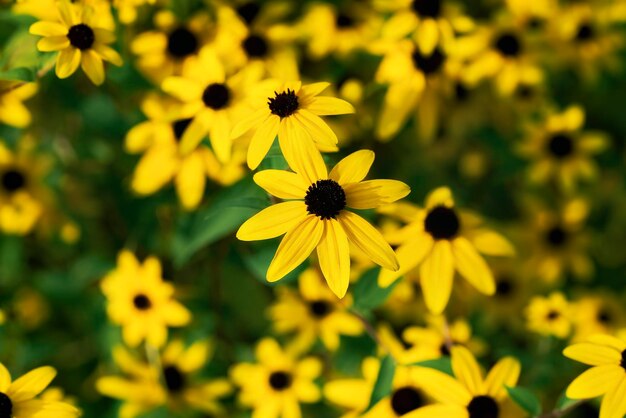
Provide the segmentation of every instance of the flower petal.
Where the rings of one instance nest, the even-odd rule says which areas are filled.
[[[56,371],[53,367],[45,366],[33,370],[22,376],[13,382],[6,394],[11,398],[11,401],[15,404],[25,400],[32,399],[44,390],[56,376]]]
[[[38,50],[44,52],[54,51],[58,51],[69,47],[70,45],[69,38],[68,40],[67,36],[62,35],[60,36],[52,36],[43,38],[38,41],[37,46]]]
[[[0,392],[5,393],[6,393],[11,384],[11,376],[9,372],[6,368],[1,362],[0,365]]]
[[[380,232],[361,217],[351,212],[343,210],[338,217],[339,222],[342,224],[350,242],[358,248],[369,257],[372,261],[381,266],[395,271],[399,269],[399,263],[393,250],[390,246],[384,239]]]
[[[347,156],[337,163],[330,172],[329,177],[341,185],[360,182],[365,178],[373,163],[375,156],[374,152],[370,150],[359,150]]]
[[[521,367],[519,361],[512,357],[506,357],[496,363],[489,372],[485,380],[485,392],[495,398],[500,399],[506,396],[506,386],[512,387],[516,385],[520,375]]]
[[[255,174],[253,178],[256,184],[272,195],[282,199],[304,199],[308,186],[298,174],[282,170],[263,170]]]
[[[602,401],[601,405],[599,418],[622,418],[626,413],[626,396],[623,395],[626,393],[626,375],[624,375],[619,383],[614,386],[611,390],[607,392]]]
[[[356,209],[370,209],[394,202],[404,197],[410,193],[410,187],[401,181],[381,179],[382,180],[372,180],[349,184],[344,186],[344,190],[346,194],[346,202],[347,206]]]
[[[67,78],[74,73],[80,64],[81,60],[81,53],[79,49],[73,48],[68,48],[60,51],[57,57],[56,66],[56,75],[61,79]]]
[[[612,347],[604,346],[588,342],[583,342],[568,346],[563,351],[563,355],[569,358],[591,366],[596,366],[610,364],[619,364],[621,360],[621,353]]]
[[[305,98],[310,98],[319,95],[323,91],[331,84],[327,82],[317,82],[302,86],[298,95],[300,97]]]
[[[324,97],[316,97],[312,99],[307,103],[305,108],[312,113],[316,115],[338,115],[355,113],[354,107],[347,101],[338,98],[322,96]]]
[[[65,36],[68,34],[68,30],[65,26],[61,24],[56,22],[44,21],[40,21],[31,25],[28,32],[34,35],[54,37],[61,36]]]
[[[515,255],[515,249],[509,241],[501,235],[495,232],[487,230],[478,230],[472,238],[472,241],[478,251],[484,254],[494,256],[511,256]]]
[[[337,220],[333,219],[323,220],[324,228],[324,232],[317,248],[318,257],[321,270],[329,286],[335,295],[340,298],[344,297],[348,288],[350,276],[350,256],[347,236],[342,227]]]
[[[421,284],[426,305],[431,312],[435,314],[440,314],[445,308],[450,297],[454,274],[454,264],[451,247],[449,241],[445,240],[435,241],[430,254],[427,255],[420,268]]]
[[[437,370],[424,368],[419,370],[419,380],[425,383],[420,386],[425,392],[436,400],[442,403],[459,405],[464,406],[470,403],[472,396],[465,387],[452,377],[447,374]]]
[[[249,168],[253,170],[257,168],[268,152],[279,130],[280,118],[274,115],[268,115],[264,121],[259,126],[251,139],[247,155],[247,163]]]
[[[393,283],[396,279],[420,264],[426,255],[431,251],[434,241],[429,234],[421,234],[420,236],[405,243],[396,249],[396,255],[399,262],[399,270],[394,271],[382,268],[377,280],[380,287],[386,287]]]
[[[239,229],[236,235],[239,240],[246,241],[251,241],[268,239],[277,237],[284,234],[293,228],[305,218],[306,214],[306,207],[303,201],[293,201],[276,204],[264,209],[246,221]]]
[[[101,58],[95,51],[91,50],[87,50],[82,52],[82,68],[90,80],[96,85],[101,85],[104,81],[105,77],[104,66]]]
[[[492,273],[485,261],[467,239],[463,237],[457,237],[452,243],[454,258],[454,262],[460,274],[472,285],[481,292],[490,295],[495,294],[495,281]]]
[[[454,201],[451,190],[447,187],[440,187],[430,192],[426,198],[426,209],[431,209],[438,206],[454,207]]]
[[[247,132],[251,129],[255,127],[260,125],[268,116],[270,114],[266,106],[248,114],[249,115],[245,117],[238,121],[231,132],[231,137],[234,139],[239,137]]]
[[[483,383],[479,366],[471,352],[465,347],[456,345],[452,347],[451,352],[452,369],[457,379],[468,389],[470,393],[477,394],[483,393]]]
[[[301,176],[306,183],[310,185],[321,179],[328,178],[326,166],[321,154],[311,139],[301,126],[294,123],[293,120],[288,118],[282,122],[279,132],[279,142],[285,158],[291,169]]]
[[[193,210],[199,205],[203,197],[206,183],[206,177],[204,167],[204,161],[201,154],[196,152],[187,156],[181,165],[178,173],[175,178],[176,191],[180,201],[184,208],[188,210]]]
[[[566,396],[571,399],[587,399],[596,397],[605,394],[618,384],[626,375],[624,369],[617,365],[605,365],[601,366],[593,367],[584,372],[571,382],[566,391]]]
[[[318,116],[305,109],[299,109],[294,115],[289,118],[295,118],[295,119],[299,125],[303,126],[304,130],[312,137],[315,142],[332,147],[336,145],[338,142],[337,136],[327,124],[327,123]]]

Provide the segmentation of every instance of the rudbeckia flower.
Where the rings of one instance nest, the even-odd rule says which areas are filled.
[[[553,335],[559,338],[565,338],[571,333],[572,327],[572,308],[563,294],[559,292],[555,292],[546,297],[534,296],[524,312],[527,318],[527,328],[544,336]]]
[[[335,134],[320,117],[326,115],[336,115],[354,113],[354,108],[348,102],[334,97],[317,96],[331,84],[322,82],[302,86],[301,81],[284,83],[270,82],[258,90],[251,100],[254,111],[240,121],[233,129],[232,137],[236,138],[253,129],[254,131],[248,151],[248,166],[252,169],[256,169],[269,150],[277,134],[280,147],[287,161],[307,157],[302,155],[294,156],[294,152],[298,149],[297,142],[302,141],[314,142],[321,150],[326,151],[336,150],[337,138]]]
[[[239,401],[244,405],[253,408],[253,417],[272,418],[289,418],[301,416],[300,403],[313,403],[318,401],[321,396],[320,389],[314,384],[314,379],[318,378],[322,370],[322,363],[318,358],[308,357],[301,359],[295,358],[284,352],[275,340],[266,337],[258,343],[255,352],[257,363],[244,363],[236,364],[231,370],[230,375],[235,384],[240,387]]]
[[[593,366],[571,382],[566,391],[567,397],[571,399],[589,399],[603,396],[600,409],[600,418],[622,418],[626,413],[626,342],[608,335],[600,334],[591,337],[586,341],[569,346],[562,352],[566,357],[588,365]]]
[[[385,235],[390,243],[399,245],[397,252],[400,268],[396,272],[383,268],[378,279],[381,286],[387,287],[400,276],[419,266],[420,280],[426,304],[431,313],[439,314],[446,308],[451,292],[455,269],[473,286],[484,294],[491,295],[495,292],[495,282],[491,271],[480,253],[503,256],[513,254],[514,250],[511,244],[499,234],[479,226],[480,222],[475,216],[459,212],[455,207],[451,191],[445,186],[431,192],[426,199],[426,205],[424,209],[408,204],[401,204],[381,208],[381,212],[394,216],[409,224],[398,230]]]
[[[452,347],[451,354],[451,361],[454,378],[447,374],[433,369],[427,369],[422,372],[424,380],[429,383],[423,386],[423,390],[429,395],[449,408],[444,416],[452,418],[511,418],[524,416],[521,412],[513,403],[507,395],[506,387],[514,387],[517,383],[521,370],[519,362],[511,357],[504,358],[497,362],[484,378],[480,367],[473,355],[465,347]],[[442,414],[424,414],[422,418],[440,418]]]
[[[183,155],[189,153],[197,147],[204,137],[208,134],[212,148],[219,161],[226,162],[231,158],[232,142],[231,130],[237,120],[242,120],[247,109],[243,105],[243,97],[260,77],[261,73],[252,68],[243,70],[235,74],[227,74],[226,70],[214,51],[207,47],[202,50],[195,61],[186,66],[182,75],[169,77],[163,82],[162,87],[164,91],[181,100],[183,105],[180,111],[180,117],[193,119],[180,139],[180,151]]]
[[[67,78],[75,72],[79,65],[94,84],[99,85],[104,82],[105,76],[103,61],[107,61],[118,66],[122,66],[122,60],[118,53],[107,45],[115,42],[115,35],[103,22],[103,16],[95,13],[90,7],[82,4],[73,5],[67,0],[59,0],[57,6],[59,15],[57,21],[41,21],[33,24],[30,28],[30,33],[45,37],[38,42],[37,46],[40,51],[59,51],[56,63],[56,73],[59,78]]]
[[[599,294],[586,295],[572,303],[574,313],[573,318],[575,330],[575,334],[572,338],[573,342],[582,341],[595,334],[612,334],[626,325],[626,318],[621,301],[615,294],[607,292],[599,292]]]
[[[310,268],[302,273],[299,278],[299,294],[286,287],[277,289],[278,299],[269,309],[269,315],[273,322],[274,328],[278,333],[282,334],[295,332],[296,334],[290,341],[288,348],[293,349],[297,352],[303,352],[310,348],[316,341],[318,337],[329,350],[335,350],[339,348],[341,334],[353,336],[363,333],[363,324],[357,317],[349,312],[350,300],[339,301],[326,285],[323,277],[318,270]]]
[[[10,418],[73,418],[79,416],[79,410],[73,406],[63,402],[38,399],[37,397],[50,383],[56,375],[55,369],[48,366],[35,369],[13,381],[9,372],[4,365],[0,362],[0,416]]]
[[[103,292],[108,299],[107,312],[111,321],[122,326],[122,334],[125,342],[131,346],[136,346],[144,340],[149,344],[155,347],[160,347],[166,342],[168,326],[177,327],[186,325],[191,319],[191,314],[186,308],[173,299],[174,288],[172,284],[163,281],[160,261],[153,257],[149,257],[141,265],[133,254],[128,251],[123,251],[119,254],[117,267],[102,280],[101,287]]]
[[[294,172],[275,170],[261,171],[254,176],[254,181],[273,196],[290,201],[279,203],[263,210],[245,222],[238,230],[237,237],[241,240],[248,241],[270,239],[285,234],[267,271],[267,280],[271,282],[279,280],[308,258],[316,247],[321,270],[331,289],[341,299],[347,291],[350,275],[350,259],[349,242],[366,253],[372,261],[394,271],[399,267],[395,254],[379,232],[361,217],[346,208],[369,209],[393,202],[407,195],[410,190],[406,184],[393,180],[375,180],[363,181],[374,160],[374,153],[367,150],[358,151],[344,158],[328,173],[321,155],[310,140],[297,138],[292,145],[301,148],[300,154],[307,159],[289,163]]]
[[[9,88],[7,91],[0,91],[0,123],[2,123],[19,128],[23,128],[29,125],[32,119],[30,111],[24,106],[23,102],[36,94],[37,90],[37,83],[27,83],[21,86]]]

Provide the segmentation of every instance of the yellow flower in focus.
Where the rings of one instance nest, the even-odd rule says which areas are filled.
[[[6,91],[0,91],[0,123],[2,123],[19,128],[23,128],[29,125],[32,119],[30,111],[24,106],[23,102],[36,94],[37,90],[37,83],[27,83],[23,85]]]
[[[267,418],[287,418],[301,416],[300,403],[316,403],[321,397],[320,390],[313,381],[320,376],[322,369],[322,362],[316,358],[310,356],[299,360],[285,353],[274,339],[265,338],[258,343],[255,353],[258,363],[244,363],[236,364],[231,370],[230,374],[234,383],[241,388],[239,399],[240,403],[253,409],[253,416]]]
[[[456,209],[451,191],[446,187],[440,187],[427,195],[425,209],[406,203],[402,203],[381,208],[380,211],[407,223],[403,228],[385,234],[386,239],[393,245],[399,245],[396,251],[401,268],[394,272],[385,268],[381,270],[379,277],[379,285],[387,287],[399,277],[419,266],[420,281],[428,309],[435,314],[440,314],[446,308],[452,289],[455,269],[473,286],[482,293],[492,295],[495,291],[495,283],[492,272],[480,253],[495,256],[509,256],[515,254],[512,245],[501,235],[480,226],[480,220],[474,215],[462,213]]]
[[[330,380],[324,385],[323,392],[325,398],[335,404],[348,411],[340,418],[359,418],[369,405],[373,388],[376,382],[380,366],[380,360],[374,357],[368,357],[363,360],[361,367],[362,373],[362,378],[347,378]],[[346,396],[349,392],[350,396]]]
[[[428,383],[422,387],[426,393],[449,408],[445,414],[435,413],[424,414],[419,418],[440,418],[444,416],[452,418],[481,418],[485,417],[502,418],[520,418],[524,415],[513,403],[508,396],[506,387],[514,387],[517,383],[521,368],[519,362],[511,357],[506,357],[497,362],[484,378],[480,367],[473,355],[465,347],[452,347],[451,354],[452,369],[455,378],[438,370],[430,369],[424,369],[422,373],[424,381]]]
[[[564,339],[570,335],[572,328],[572,309],[569,303],[562,293],[558,292],[554,292],[547,297],[536,296],[532,298],[525,311],[528,329],[545,336],[553,335],[559,338]]]
[[[112,322],[122,326],[122,334],[125,342],[133,348],[144,340],[149,344],[155,347],[161,347],[167,340],[168,327],[178,327],[186,325],[191,319],[191,314],[186,308],[173,299],[174,289],[173,284],[164,282],[162,276],[161,265],[158,259],[149,256],[141,265],[133,254],[125,250],[118,255],[117,267],[104,278],[101,283],[101,288],[107,299],[107,312]]]
[[[373,180],[363,181],[374,160],[374,152],[367,150],[357,151],[344,158],[328,173],[321,155],[310,140],[301,140],[293,144],[301,149],[301,155],[307,159],[289,163],[294,172],[278,170],[266,170],[256,173],[253,180],[270,194],[286,201],[266,208],[245,222],[238,230],[237,237],[241,240],[250,241],[274,238],[285,234],[267,271],[267,280],[271,282],[279,280],[307,259],[316,247],[321,270],[331,290],[340,298],[344,297],[348,288],[350,277],[350,256],[349,243],[357,247],[376,263],[392,270],[399,268],[395,254],[380,232],[360,216],[346,209],[369,209],[393,202],[407,195],[411,191],[405,183],[393,180]]]
[[[319,337],[328,350],[338,350],[341,335],[355,336],[363,333],[363,324],[357,317],[348,311],[351,302],[347,296],[343,301],[339,301],[324,282],[324,278],[316,269],[310,268],[302,273],[299,278],[299,294],[286,287],[277,289],[278,299],[269,309],[269,314],[276,332],[282,334],[296,332],[295,336],[291,338],[287,349],[297,352],[304,352],[312,346]]]
[[[89,78],[94,84],[99,85],[103,83],[105,78],[104,60],[118,66],[122,66],[122,60],[118,53],[107,45],[115,42],[115,35],[103,22],[104,16],[96,13],[90,6],[82,5],[75,7],[67,0],[57,1],[58,17],[56,21],[42,21],[32,24],[29,33],[45,37],[36,44],[41,52],[58,51],[56,66],[56,75],[63,80],[73,74],[80,65]]]
[[[614,337],[603,334],[598,334],[590,337],[587,341],[574,344],[567,347],[563,352],[564,356],[592,367],[583,373],[570,383],[566,391],[566,396],[571,399],[589,399],[603,396],[600,411],[600,418],[622,418],[626,413],[626,368],[626,342]]]
[[[354,108],[346,101],[333,97],[317,96],[331,84],[324,82],[315,83],[303,86],[300,81],[284,83],[269,81],[256,91],[251,100],[254,111],[240,120],[234,128],[231,137],[236,138],[253,129],[254,131],[248,151],[248,166],[252,169],[256,169],[269,150],[277,134],[281,151],[290,164],[297,159],[307,159],[302,153],[299,142],[307,141],[316,144],[321,151],[333,151],[337,149],[336,145],[338,141],[337,137],[320,116],[347,114],[354,112]]]
[[[79,410],[69,404],[54,400],[47,400],[39,399],[38,396],[50,383],[56,375],[56,370],[48,366],[38,368],[33,370],[13,381],[9,372],[4,365],[0,362],[0,416],[5,417],[28,418],[73,418],[79,416]]]
[[[181,100],[183,104],[180,110],[180,118],[191,118],[192,120],[180,139],[180,154],[185,155],[193,151],[207,134],[214,152],[220,162],[225,163],[231,158],[232,144],[231,130],[235,122],[244,118],[246,110],[242,99],[261,77],[261,73],[253,69],[245,69],[235,74],[228,74],[214,51],[209,48],[204,48],[192,64],[185,67],[182,76],[173,76],[166,79],[162,85],[164,91]]]
[[[529,177],[531,181],[541,183],[552,181],[567,192],[572,192],[580,179],[593,179],[597,174],[597,166],[590,157],[604,150],[609,144],[607,136],[603,133],[583,130],[585,115],[584,110],[579,106],[571,106],[561,113],[553,113],[548,115],[543,123],[536,126],[530,126],[526,139],[519,147],[519,153],[524,157],[533,161],[529,169]]]

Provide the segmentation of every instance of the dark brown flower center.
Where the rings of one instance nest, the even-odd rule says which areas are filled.
[[[282,118],[289,116],[298,110],[299,106],[298,98],[294,90],[288,89],[284,92],[278,93],[274,91],[275,97],[271,98],[268,98],[268,102],[269,108],[272,114],[276,115]]]
[[[551,246],[555,247],[559,247],[563,246],[566,242],[568,238],[568,234],[562,227],[557,225],[549,229],[546,234],[546,240]]]
[[[355,23],[354,19],[346,14],[342,13],[340,13],[336,16],[336,20],[335,22],[337,27],[340,28],[348,28],[353,27]]]
[[[282,371],[278,371],[270,374],[269,379],[269,383],[271,387],[275,390],[280,391],[284,390],[290,387],[292,383],[292,376],[288,373]]]
[[[22,172],[15,168],[11,168],[3,172],[0,178],[0,183],[2,187],[5,191],[9,193],[13,193],[25,187],[26,183],[26,177]]]
[[[426,75],[434,73],[438,71],[441,67],[445,59],[445,55],[437,48],[429,55],[423,55],[417,48],[412,54],[412,58],[415,68],[420,70]]]
[[[574,143],[572,139],[569,135],[562,133],[558,133],[551,136],[548,141],[548,151],[555,157],[559,159],[563,159],[569,156],[573,153],[574,147]]]
[[[620,366],[626,370],[626,350],[624,350],[623,352],[622,350],[621,357]]]
[[[195,34],[186,28],[184,27],[178,27],[171,32],[168,37],[167,50],[170,55],[177,59],[181,59],[193,54],[197,51],[199,44],[198,40]]]
[[[451,239],[455,237],[459,231],[460,227],[460,220],[454,209],[441,205],[430,210],[425,219],[424,224],[425,230],[435,239]]]
[[[604,308],[597,312],[597,319],[600,323],[605,324],[609,324],[613,322],[613,314],[606,309]]]
[[[67,36],[69,40],[71,45],[81,50],[85,50],[90,49],[93,45],[95,41],[95,35],[93,29],[83,23],[72,26],[69,30]]]
[[[231,96],[229,88],[225,84],[219,83],[213,83],[206,87],[203,93],[202,99],[205,105],[210,108],[217,110],[221,109],[227,106],[230,100],[230,96]]]
[[[555,310],[550,310],[548,313],[547,318],[549,321],[553,321],[557,319],[561,316],[559,312]]]
[[[309,214],[313,214],[323,219],[334,219],[346,206],[346,195],[344,190],[336,181],[329,179],[319,180],[308,188],[306,195],[304,200]]]
[[[520,54],[522,47],[521,43],[519,39],[515,34],[511,33],[504,33],[499,35],[496,39],[494,43],[495,48],[504,56],[513,57],[517,56]]]
[[[133,299],[133,303],[135,307],[139,310],[147,310],[151,308],[152,304],[149,298],[144,294],[137,294]]]
[[[440,16],[441,10],[441,0],[412,0],[411,7],[413,11],[417,14],[422,17],[426,17],[435,18]]]
[[[323,318],[330,313],[332,308],[328,302],[321,300],[317,300],[315,301],[309,302],[309,307],[310,311],[313,315],[315,317],[319,319]]]
[[[176,121],[172,123],[172,127],[174,135],[176,141],[180,141],[184,133],[193,120],[192,118],[187,118],[185,119],[176,120]]]
[[[575,37],[576,41],[582,42],[587,41],[588,41],[594,38],[595,34],[594,28],[588,23],[585,23],[580,25],[578,29]]]
[[[257,16],[260,10],[260,6],[255,2],[248,2],[243,4],[236,8],[236,11],[241,18],[248,24],[252,23]]]
[[[168,391],[173,393],[177,393],[184,389],[186,385],[186,379],[184,374],[180,370],[177,366],[173,365],[168,365],[163,368],[163,374],[166,385]]]
[[[423,395],[419,391],[412,387],[403,387],[394,391],[391,398],[391,405],[393,410],[397,416],[402,416],[421,407],[425,404]]]
[[[247,56],[251,58],[263,58],[267,56],[269,49],[267,41],[262,37],[258,35],[250,35],[242,41],[242,46]]]
[[[496,401],[492,397],[486,396],[477,396],[472,399],[467,407],[469,414],[469,418],[498,418],[499,414],[499,407]]]
[[[503,298],[509,297],[513,292],[515,287],[512,279],[508,277],[502,277],[497,280],[496,286],[496,296]]]
[[[13,405],[11,399],[4,393],[0,392],[0,418],[11,418],[13,415]]]

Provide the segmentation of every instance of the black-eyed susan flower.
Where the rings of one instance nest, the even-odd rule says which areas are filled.
[[[436,359],[445,356],[449,356],[451,347],[460,345],[466,347],[473,353],[477,355],[484,351],[485,347],[484,343],[472,335],[472,329],[469,323],[463,319],[457,319],[449,324],[442,316],[429,316],[426,327],[411,326],[406,328],[403,332],[402,337],[407,344],[420,350],[420,360]]]
[[[36,94],[37,90],[37,83],[26,83],[24,85],[4,91],[0,91],[0,123],[20,128],[24,128],[30,124],[32,117],[30,112],[23,102]]]
[[[0,416],[10,418],[73,418],[79,416],[79,410],[70,404],[54,400],[43,400],[38,397],[56,376],[56,370],[48,366],[38,368],[31,371],[13,381],[9,372],[4,365],[0,362]]]
[[[273,322],[274,329],[279,333],[297,333],[290,341],[288,348],[293,349],[297,352],[304,352],[312,346],[319,337],[329,350],[336,350],[339,346],[341,335],[360,335],[363,331],[363,323],[347,310],[351,303],[349,296],[339,301],[324,282],[324,278],[317,269],[309,268],[302,273],[299,278],[299,293],[285,287],[277,289],[278,299],[269,309],[269,315]]]
[[[380,359],[373,357],[366,357],[361,364],[361,377],[345,378],[340,378],[331,380],[326,383],[323,388],[323,394],[326,399],[345,410],[346,412],[341,418],[359,418],[367,408],[370,400],[372,391],[376,381],[380,367]],[[352,396],[345,396],[348,392]]]
[[[257,363],[238,363],[231,370],[230,375],[234,383],[240,387],[239,400],[241,404],[252,409],[254,417],[271,418],[286,418],[301,416],[300,403],[316,403],[321,398],[321,391],[313,381],[321,374],[322,364],[319,359],[312,357],[298,359],[283,351],[276,341],[266,337],[258,343],[255,352]]]
[[[346,101],[333,97],[317,96],[330,85],[324,81],[303,86],[300,81],[283,83],[271,81],[258,90],[251,99],[254,111],[240,120],[235,126],[231,137],[236,138],[251,130],[254,130],[247,156],[248,166],[252,169],[256,169],[266,155],[277,135],[281,150],[288,162],[292,161],[296,158],[303,159],[307,157],[298,152],[299,148],[298,142],[307,141],[314,143],[323,151],[337,150],[337,137],[320,116],[347,114],[354,112],[354,108]]]
[[[444,415],[451,418],[511,418],[524,416],[521,410],[514,405],[507,393],[506,387],[514,387],[517,383],[521,368],[519,362],[511,357],[506,357],[497,362],[484,377],[479,365],[470,351],[463,347],[452,347],[451,354],[452,367],[455,378],[438,370],[428,369],[422,371],[423,377],[428,384],[422,386],[423,390],[429,395],[449,408]],[[423,414],[423,418],[440,418],[442,414]]]
[[[180,152],[184,155],[189,153],[195,149],[204,137],[208,135],[213,151],[220,162],[227,162],[231,157],[232,146],[231,131],[236,121],[243,119],[247,110],[243,104],[243,98],[261,76],[259,72],[253,69],[245,69],[235,74],[228,74],[222,63],[213,49],[207,47],[201,51],[196,59],[186,67],[182,75],[169,77],[164,80],[162,87],[164,91],[181,100],[183,103],[179,117],[192,119],[189,125],[184,131],[180,140]]]
[[[553,292],[547,297],[536,296],[531,299],[525,311],[525,315],[527,319],[527,327],[531,330],[545,336],[553,335],[559,338],[565,338],[569,336],[572,330],[572,318],[573,314],[571,305],[562,293],[558,292]]]
[[[108,45],[115,41],[115,34],[102,22],[104,16],[95,13],[89,6],[81,3],[73,4],[66,0],[61,0],[57,2],[58,12],[58,17],[56,21],[41,21],[34,24],[30,27],[30,33],[45,37],[38,42],[37,46],[40,51],[58,51],[56,66],[56,73],[59,78],[67,78],[75,72],[79,65],[94,84],[99,85],[103,83],[105,78],[104,60],[118,66],[122,65],[122,60],[119,54]]]
[[[576,341],[582,341],[591,335],[600,334],[613,334],[619,329],[623,328],[626,320],[621,302],[613,293],[603,291],[596,294],[586,295],[572,302],[573,308],[573,318],[575,333],[571,340]]]
[[[271,282],[279,280],[307,259],[316,247],[321,270],[332,291],[341,298],[346,294],[350,277],[350,256],[349,243],[357,247],[376,263],[393,271],[399,267],[394,252],[379,232],[364,219],[346,208],[361,209],[373,208],[393,202],[407,195],[410,190],[406,184],[393,180],[373,180],[363,181],[374,160],[374,152],[367,150],[358,151],[342,159],[329,173],[321,156],[310,139],[298,138],[290,146],[299,148],[298,154],[303,157],[289,163],[294,172],[275,170],[264,170],[254,175],[254,181],[269,193],[281,199],[289,200],[265,209],[246,221],[238,230],[237,237],[245,241],[269,239],[285,234],[267,271],[267,280]]]
[[[541,124],[528,126],[528,132],[524,141],[518,148],[520,155],[532,161],[528,174],[530,181],[540,183],[552,182],[563,188],[567,192],[572,192],[580,180],[591,180],[597,175],[597,167],[591,157],[605,149],[609,144],[607,136],[600,132],[583,130],[585,118],[585,113],[582,107],[573,105],[559,113],[551,112]]]
[[[173,298],[174,288],[172,284],[163,281],[160,261],[153,257],[149,257],[141,264],[131,252],[124,250],[119,253],[117,267],[102,280],[101,287],[108,301],[107,306],[107,312],[111,321],[122,326],[122,334],[125,342],[131,346],[136,346],[144,340],[149,344],[155,347],[160,347],[167,341],[168,327],[178,327],[186,325],[191,319],[191,313]]]
[[[390,243],[399,245],[397,252],[400,268],[396,271],[382,269],[379,278],[379,284],[386,287],[402,275],[419,266],[420,281],[426,304],[431,312],[438,314],[444,310],[450,297],[455,269],[471,284],[483,294],[492,295],[495,291],[495,281],[488,265],[480,254],[504,256],[514,254],[514,248],[504,237],[497,233],[480,226],[480,221],[475,215],[465,214],[456,209],[451,191],[446,186],[433,190],[427,197],[425,209],[405,203],[383,207],[380,212],[389,214],[408,224],[401,229],[385,234]]]
[[[626,343],[615,337],[603,334],[598,334],[588,338],[587,342],[581,342],[568,346],[562,353],[567,357],[592,367],[576,378],[568,387],[566,393],[567,397],[571,399],[589,399],[603,396],[600,409],[600,418],[622,418],[626,413],[626,402],[624,402],[626,390]]]

